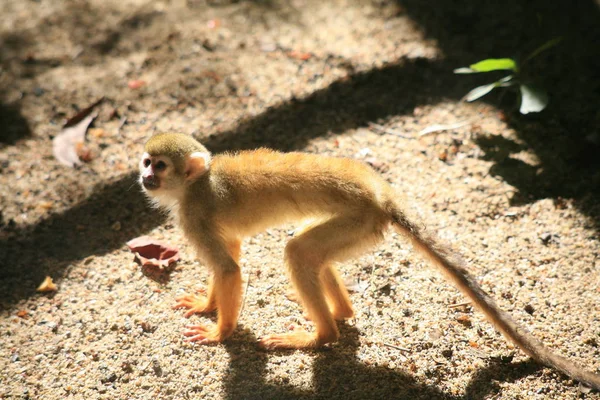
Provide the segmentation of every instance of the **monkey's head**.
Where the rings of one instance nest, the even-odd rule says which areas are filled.
[[[139,165],[140,171],[139,181],[145,192],[150,196],[155,198],[162,203],[161,199],[170,200],[177,200],[184,192],[187,185],[206,173],[209,169],[210,159],[210,152],[192,137],[188,135],[177,133],[161,133],[153,136],[146,142],[143,155]]]

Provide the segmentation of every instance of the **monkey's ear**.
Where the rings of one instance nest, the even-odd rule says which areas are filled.
[[[194,152],[189,155],[186,160],[185,175],[186,180],[190,181],[195,179],[201,176],[208,171],[210,162],[210,154],[201,152]]]

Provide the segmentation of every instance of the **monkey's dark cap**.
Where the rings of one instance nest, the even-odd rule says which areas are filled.
[[[192,137],[192,136],[180,133],[160,133],[153,136],[146,142],[145,151],[152,156],[163,155],[170,157],[172,159],[183,157],[194,152],[208,152],[206,148]]]

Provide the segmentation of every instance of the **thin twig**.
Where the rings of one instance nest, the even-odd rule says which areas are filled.
[[[388,343],[384,343],[383,342],[384,346],[392,348],[406,353],[410,353],[411,351],[408,349],[397,346]]]
[[[470,306],[471,304],[471,302],[465,302],[461,303],[450,305],[447,307],[452,309],[454,308],[457,308],[465,306]]]
[[[403,134],[399,132],[385,127],[381,125],[370,122],[368,125],[371,129],[377,131],[376,133],[384,134],[388,134],[400,137],[406,139],[414,139],[414,137],[408,136]]]
[[[117,133],[121,133],[120,132],[122,128],[127,122],[127,118],[128,117],[124,116],[120,119],[117,129]]]
[[[424,129],[419,133],[419,137],[422,137],[430,134],[439,132],[447,130],[451,130],[460,128],[470,124],[470,121],[463,121],[465,122],[454,123],[456,124],[442,125],[432,125]]]

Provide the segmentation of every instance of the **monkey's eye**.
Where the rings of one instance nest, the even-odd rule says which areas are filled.
[[[167,166],[165,162],[163,161],[159,161],[154,165],[154,169],[157,171],[163,171],[166,167]]]
[[[143,166],[146,167],[150,166],[151,162],[152,161],[148,158],[147,158],[143,160]]]

